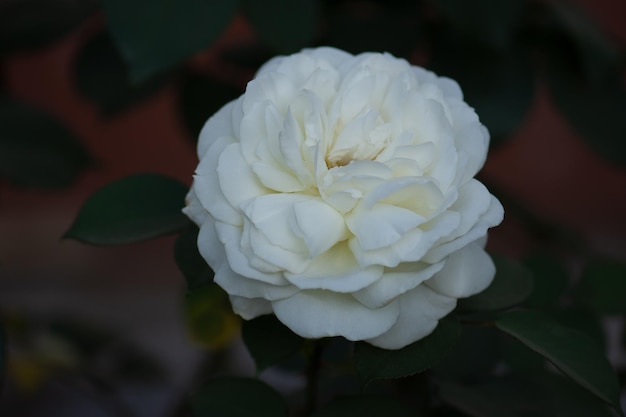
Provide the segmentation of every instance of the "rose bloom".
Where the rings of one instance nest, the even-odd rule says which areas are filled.
[[[326,46],[271,60],[262,67],[240,98],[227,104],[206,122],[198,142],[199,163],[184,211],[199,226],[198,249],[215,272],[215,280],[229,295],[234,311],[245,319],[273,313],[291,330],[306,339],[340,335],[350,340],[362,340],[386,349],[399,349],[432,333],[439,320],[455,308],[458,299],[483,291],[493,280],[496,268],[484,250],[487,229],[502,222],[504,208],[474,176],[485,162],[490,136],[462,95],[457,83],[387,54],[366,53],[355,56]]]

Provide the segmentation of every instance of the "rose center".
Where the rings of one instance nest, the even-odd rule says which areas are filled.
[[[371,112],[374,117],[368,115],[359,118],[346,126],[336,137],[326,154],[326,165],[330,168],[340,166],[344,166],[355,160],[373,160],[388,146],[391,136],[391,124],[385,123],[377,113]]]

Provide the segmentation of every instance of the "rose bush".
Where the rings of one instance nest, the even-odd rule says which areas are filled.
[[[485,161],[489,140],[488,132],[467,104],[457,83],[387,54],[367,53],[355,56],[333,48],[318,48],[268,61],[248,85],[244,95],[226,105],[207,121],[199,137],[198,152],[200,160],[184,211],[200,228],[198,248],[215,272],[215,281],[229,294],[234,311],[246,319],[272,313],[294,332],[308,339],[339,335],[351,340],[364,340],[381,348],[398,349],[431,333],[440,319],[455,308],[457,299],[479,293],[491,283],[496,269],[484,250],[487,229],[502,222],[503,206],[474,177]]]

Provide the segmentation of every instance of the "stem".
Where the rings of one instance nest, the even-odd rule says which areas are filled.
[[[307,415],[313,414],[317,407],[317,397],[318,391],[319,373],[321,362],[322,351],[323,349],[322,341],[317,340],[313,342],[313,349],[309,356],[306,371],[307,384],[306,387],[306,409]]]

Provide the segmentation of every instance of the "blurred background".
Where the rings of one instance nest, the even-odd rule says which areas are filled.
[[[0,416],[83,416],[176,416],[206,357],[191,340],[184,319],[185,282],[173,259],[174,236],[118,247],[95,247],[62,238],[84,201],[101,186],[131,174],[149,172],[171,176],[189,185],[196,165],[195,140],[204,121],[223,104],[241,94],[259,66],[273,55],[294,52],[308,46],[331,45],[353,52],[387,51],[459,81],[466,98],[492,133],[491,153],[480,177],[503,202],[507,214],[503,225],[490,232],[489,251],[525,260],[552,259],[562,266],[572,281],[592,281],[593,273],[611,277],[602,296],[611,297],[611,308],[588,299],[589,315],[605,328],[608,353],[624,382],[626,367],[623,314],[626,304],[626,93],[624,73],[626,42],[626,2],[621,0],[539,1],[388,0],[384,1],[246,0],[209,1],[121,0],[0,0],[0,320],[2,324],[0,357],[3,379],[0,395]],[[251,372],[252,366],[238,347],[219,357],[241,372]]]

